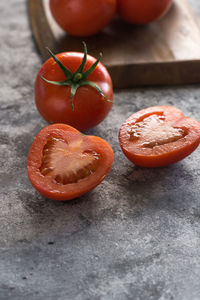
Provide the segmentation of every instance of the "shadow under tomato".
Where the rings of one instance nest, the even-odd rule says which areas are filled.
[[[187,161],[183,161],[166,167],[153,169],[147,168],[141,168],[136,166],[128,169],[127,173],[120,176],[118,184],[120,184],[124,191],[124,199],[128,202],[129,208],[138,211],[142,211],[150,208],[155,209],[181,209],[180,203],[182,203],[182,206],[188,207],[190,204],[189,198],[191,198],[192,186],[194,182],[195,175],[187,168]],[[171,203],[169,207],[169,202]]]

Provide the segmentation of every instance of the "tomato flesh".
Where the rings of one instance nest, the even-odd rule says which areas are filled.
[[[135,123],[131,128],[129,132],[130,134],[130,140],[136,142],[138,139],[140,145],[145,148],[154,148],[155,146],[162,145],[177,141],[185,136],[188,133],[182,128],[176,128],[165,122],[165,116],[161,115],[163,116],[155,114],[143,119],[144,120]]]
[[[190,118],[186,118],[181,111],[174,107],[170,106],[161,106],[157,107],[153,107],[145,109],[132,115],[122,126],[119,133],[119,139],[121,148],[128,159],[137,165],[144,167],[158,167],[165,166],[178,161],[184,158],[190,154],[196,149],[200,142],[200,123]]]
[[[68,144],[63,140],[52,137],[46,144],[43,149],[42,164],[40,168],[41,174],[45,176],[49,176],[58,183],[63,184],[74,183],[81,179],[85,178],[91,174],[96,171],[100,157],[99,153],[86,151],[82,152],[80,146],[82,139],[78,140],[72,144]]]
[[[110,169],[113,161],[113,153],[112,149],[108,143],[102,139],[92,136],[85,136],[75,129],[65,124],[55,124],[46,127],[37,135],[30,149],[27,164],[28,176],[33,186],[43,195],[48,198],[56,200],[68,200],[79,196],[89,191],[98,185],[103,180]]]

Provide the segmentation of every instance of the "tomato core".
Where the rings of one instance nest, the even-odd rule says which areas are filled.
[[[94,151],[84,151],[81,149],[82,139],[79,139],[71,143],[67,143],[65,140],[51,137],[44,146],[42,156],[42,163],[40,169],[41,175],[50,177],[56,183],[66,185],[66,184],[75,183],[82,179],[87,177],[96,171],[97,167],[98,167],[101,156]]]
[[[129,132],[130,136],[130,140],[135,142],[139,139],[140,146],[144,148],[154,148],[155,146],[164,145],[173,142],[175,142],[184,137],[188,134],[187,133],[185,129],[171,126],[169,123],[165,122],[165,117],[163,114],[157,115],[159,114],[155,114],[148,116],[132,125],[130,130]]]

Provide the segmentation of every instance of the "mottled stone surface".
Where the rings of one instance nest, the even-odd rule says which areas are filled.
[[[115,103],[112,112],[104,122],[90,132],[108,140],[115,150],[115,162],[111,171],[105,181],[94,190],[81,198],[65,203],[57,203],[44,198],[34,190],[28,180],[26,172],[26,161],[28,150],[36,133],[46,124],[39,115],[34,104],[33,82],[37,71],[42,63],[35,47],[29,26],[25,0],[0,1],[0,52],[1,56],[0,71],[1,84],[0,93],[0,200],[0,299],[28,300],[51,299],[68,300],[111,299],[124,300],[128,299],[147,300],[195,300],[200,299],[200,149],[183,161],[172,166],[156,170],[135,168],[123,155],[118,144],[117,136],[120,125],[131,113],[145,107],[160,104],[172,104],[183,110],[185,114],[200,120],[200,86],[169,88],[134,89],[115,92]],[[200,16],[200,5],[198,0],[190,0],[193,7]]]

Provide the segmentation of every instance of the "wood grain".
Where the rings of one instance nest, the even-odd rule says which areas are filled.
[[[99,52],[103,52],[103,56],[102,61],[106,66],[112,77],[115,88],[121,88],[150,85],[166,85],[179,84],[200,83],[200,28],[197,20],[186,0],[176,0],[168,14],[162,19],[146,26],[136,26],[127,24],[116,17],[110,25],[97,35],[83,39],[87,44],[89,54],[97,57]],[[67,35],[55,22],[51,15],[48,4],[48,0],[28,0],[28,9],[34,36],[42,56],[45,61],[49,56],[46,49],[47,46],[55,53],[66,51],[82,51],[82,38],[78,38]]]

